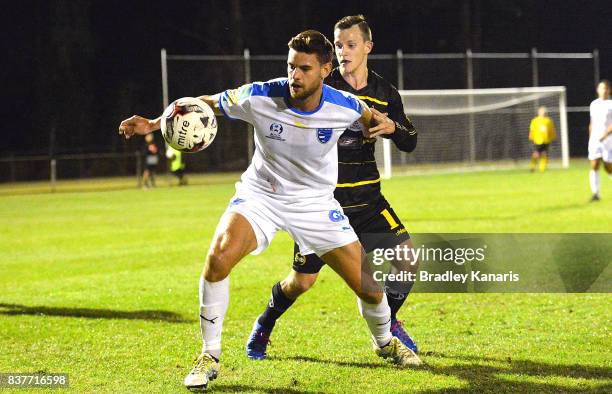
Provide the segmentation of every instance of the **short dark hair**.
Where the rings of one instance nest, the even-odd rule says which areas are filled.
[[[341,30],[350,28],[353,26],[357,25],[360,30],[365,41],[372,41],[372,33],[368,23],[363,14],[356,15],[346,16],[340,19],[334,26],[334,30],[338,29],[342,29]]]
[[[319,61],[322,64],[330,63],[332,61],[333,53],[333,46],[329,40],[321,33],[315,30],[306,30],[291,38],[291,39],[288,43],[288,48],[296,50],[294,51],[310,54],[316,54]]]
[[[597,86],[598,85],[602,83],[609,87],[610,87],[610,81],[606,79],[602,79],[598,82]]]

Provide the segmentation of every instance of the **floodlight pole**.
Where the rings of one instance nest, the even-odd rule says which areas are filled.
[[[531,49],[531,57],[532,79],[532,86],[536,87],[539,86],[539,80],[538,57],[538,52],[536,48],[535,47]],[[537,108],[538,108],[540,104],[538,98],[534,103],[533,108],[534,106],[534,113],[537,113]]]
[[[167,61],[167,53],[165,48],[161,48],[161,66],[162,88],[162,100],[163,110],[168,107],[169,103],[168,84]],[[166,180],[169,186],[171,183],[171,176],[170,171],[166,171]],[[166,144],[164,140],[165,151],[168,149],[167,142]]]
[[[561,129],[561,138],[562,160],[562,168],[569,168],[569,149],[568,132],[567,111],[566,94],[566,90],[564,87],[563,90],[560,94],[559,99],[560,125]]]
[[[593,52],[594,72],[594,82],[596,86],[600,80],[600,69],[599,50],[594,48]]]
[[[244,68],[244,74],[245,84],[251,82],[251,76],[250,51],[247,47],[243,50]],[[254,135],[253,126],[249,123],[247,126],[248,130],[247,135],[247,148],[249,164],[250,164],[254,153]]]
[[[169,104],[168,93],[168,85],[167,62],[167,53],[165,48],[161,48],[161,65],[162,87],[162,94],[163,106],[164,110]]]
[[[475,120],[473,111],[474,103],[474,98],[472,93],[468,93],[468,105],[469,113],[468,117],[469,123],[468,129],[469,147],[469,162],[475,162],[476,151],[475,144],[476,146],[475,137]],[[474,89],[473,62],[473,54],[471,49],[466,49],[466,59],[467,81],[467,88],[471,90]]]
[[[50,175],[51,191],[54,192],[56,191],[57,177],[57,162],[55,158],[50,159]]]
[[[531,55],[532,77],[532,86],[536,87],[539,86],[539,79],[538,58],[538,53],[537,48],[532,48],[531,51]]]

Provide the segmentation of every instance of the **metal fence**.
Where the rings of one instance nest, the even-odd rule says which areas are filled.
[[[28,181],[36,181],[49,180],[50,191],[55,191],[58,180],[97,178],[116,176],[134,176],[134,186],[140,185],[140,179],[143,168],[143,161],[141,152],[137,151],[131,154],[106,153],[61,155],[49,156],[45,155],[31,156],[10,156],[0,158],[0,180],[5,182]]]
[[[476,53],[469,50],[463,53],[425,54],[406,54],[399,50],[394,54],[373,54],[369,56],[369,66],[401,90],[523,87],[530,86],[566,86],[570,149],[570,155],[586,153],[585,129],[588,122],[588,106],[594,95],[594,85],[599,79],[599,55],[597,50],[587,53],[543,53],[534,48],[528,53]],[[175,55],[161,49],[162,105],[167,106],[170,97],[174,98],[202,93],[214,93],[256,80],[266,80],[286,74],[286,55],[251,55],[247,48],[242,55]],[[13,155],[0,158],[0,182],[85,178],[109,176],[131,176],[140,174],[138,153],[109,153],[50,156],[25,156]],[[253,152],[252,130],[245,123],[218,119],[222,135],[204,154],[188,155],[188,170],[193,172],[212,171],[240,171],[245,169]]]
[[[600,78],[598,49],[588,53],[545,53],[534,48],[528,53],[478,53],[468,50],[462,53],[422,54],[406,54],[399,50],[394,54],[371,54],[368,59],[369,66],[401,90],[502,88],[515,87],[562,86],[567,87],[567,104],[570,146],[570,154],[581,154],[586,151],[586,138],[581,138],[588,122],[588,105],[593,98],[595,84]],[[214,93],[252,81],[262,81],[286,75],[286,55],[251,55],[249,50],[245,49],[242,55],[215,56],[211,55],[173,55],[162,49],[161,58],[163,105],[167,106],[170,99],[202,93]],[[209,147],[207,168],[226,169],[228,161],[238,166],[246,166],[253,151],[252,132],[247,125],[233,122],[223,123],[224,144]],[[238,171],[241,167],[230,168]]]

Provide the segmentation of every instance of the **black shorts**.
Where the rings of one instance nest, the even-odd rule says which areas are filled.
[[[377,248],[392,248],[408,240],[410,237],[406,229],[399,218],[383,196],[379,200],[365,209],[361,209],[353,212],[348,208],[344,212],[356,233],[366,252],[368,253]],[[303,273],[318,273],[325,264],[315,253],[304,256],[300,254],[298,245],[294,243],[293,268],[296,272]]]
[[[549,146],[551,144],[534,144],[534,151],[539,152],[537,153],[548,152]]]

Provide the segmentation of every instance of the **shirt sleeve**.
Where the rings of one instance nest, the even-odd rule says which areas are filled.
[[[252,116],[251,105],[252,91],[253,89],[252,84],[247,84],[235,89],[229,89],[221,93],[219,99],[219,108],[226,117],[233,120],[239,119],[247,122],[252,123]]]
[[[387,136],[395,143],[395,144],[399,150],[406,152],[411,152],[416,148],[417,142],[417,131],[411,120],[406,116],[401,98],[397,90],[393,89],[389,103],[389,118],[395,122],[395,132]],[[387,137],[384,134],[383,137]]]

